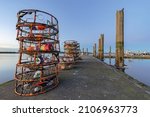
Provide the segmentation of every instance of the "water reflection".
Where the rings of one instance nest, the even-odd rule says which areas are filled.
[[[150,86],[150,71],[149,73],[150,65],[150,59],[125,59],[125,65],[128,65],[124,67],[126,67],[125,72],[129,75],[142,82],[145,84],[146,84]],[[115,59],[111,59],[111,63],[109,59],[109,58],[107,59],[106,57],[104,61],[105,62],[109,64],[114,65],[115,63]]]
[[[18,54],[0,54],[0,84],[7,81],[12,80],[14,78],[15,68],[18,58]]]

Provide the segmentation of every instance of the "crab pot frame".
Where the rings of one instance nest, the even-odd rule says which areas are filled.
[[[73,57],[75,62],[77,59],[78,61],[80,54],[80,45],[77,41],[73,40],[68,40],[64,42],[64,51],[65,55],[63,56],[72,57]]]
[[[76,41],[72,40],[68,40],[64,42],[64,56],[61,56],[60,59],[60,65],[61,69],[68,69],[72,68],[74,63],[79,59],[80,49],[79,43]]]
[[[77,43],[76,50],[76,52],[75,61],[82,59],[80,57],[80,52],[81,54],[80,49],[80,43]]]
[[[60,61],[59,65],[61,66],[59,66],[61,70],[68,69],[72,68],[74,63],[75,63],[74,58],[75,57],[64,56],[60,56]]]
[[[17,13],[18,21],[16,26],[17,32],[17,36],[16,38],[19,42],[19,59],[17,65],[16,63],[15,84],[15,93],[19,95],[26,96],[31,96],[40,94],[44,93],[57,86],[59,82],[58,79],[58,68],[59,56],[60,48],[58,36],[59,29],[58,28],[58,22],[56,18],[52,15],[46,12],[38,10],[30,9],[25,9],[27,10],[22,10]]]

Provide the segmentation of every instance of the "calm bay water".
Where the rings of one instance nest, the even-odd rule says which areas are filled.
[[[18,58],[18,54],[0,54],[0,84],[13,79],[14,77],[14,76],[16,65]]]
[[[144,59],[125,59],[125,64],[127,65],[126,68],[125,72],[136,79],[150,86],[150,71],[149,73],[150,65],[150,60]],[[15,70],[16,68],[16,64],[18,60],[18,54],[0,54],[0,84],[13,79],[14,77]],[[111,59],[111,64],[114,65],[115,61],[115,59]],[[106,59],[103,61],[109,64],[109,59]]]
[[[149,86],[150,86],[150,70],[149,72],[150,68],[150,59],[125,59],[125,65],[127,65],[125,70],[125,74],[126,73],[139,81]],[[115,59],[111,59],[111,65],[114,65],[115,63]],[[108,64],[110,64],[110,62],[108,58],[107,58],[103,61],[106,62]]]

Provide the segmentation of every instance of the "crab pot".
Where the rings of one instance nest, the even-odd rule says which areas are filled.
[[[77,41],[73,40],[68,40],[64,42],[64,54],[65,52],[64,56],[71,57],[73,57],[76,62],[79,58],[80,54],[80,45]]]
[[[80,43],[77,43],[76,50],[76,55],[75,60],[80,60],[81,58],[80,54],[81,55],[80,47]]]
[[[15,93],[22,96],[31,96],[41,94],[46,92],[54,88],[58,85],[59,82],[58,77],[58,68],[59,56],[60,48],[58,36],[59,29],[58,28],[58,22],[56,18],[52,15],[46,12],[38,10],[30,9],[25,9],[27,10],[22,10],[17,13],[18,20],[17,23],[16,27],[17,31],[17,36],[16,38],[19,42],[19,59],[17,65],[16,63],[15,82]]]
[[[71,69],[73,66],[75,62],[74,57],[70,56],[60,56],[60,61],[59,66],[60,70],[64,70]]]
[[[61,70],[64,69],[68,69],[72,68],[79,58],[80,54],[80,46],[78,42],[73,40],[68,40],[64,42],[64,55],[60,57],[60,60],[59,67]]]

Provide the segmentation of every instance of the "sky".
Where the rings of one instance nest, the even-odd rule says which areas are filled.
[[[61,48],[63,51],[63,42],[66,40],[75,40],[79,42],[81,48],[88,48],[91,52],[94,43],[98,43],[98,41],[100,34],[104,34],[105,41],[104,42],[104,49],[106,53],[111,45],[113,51],[115,51],[116,27],[116,11],[124,8],[124,32],[125,50],[129,50],[138,51],[136,50],[149,51],[150,53],[150,9],[149,4],[150,6],[150,0],[1,0],[0,7],[0,36],[1,34],[0,41],[0,47],[16,48],[19,46],[16,37],[16,27],[17,19],[16,15],[19,10],[26,9],[36,9],[48,12],[53,15],[58,19],[59,23],[59,36]]]

